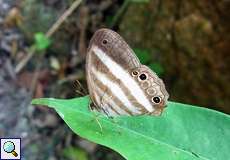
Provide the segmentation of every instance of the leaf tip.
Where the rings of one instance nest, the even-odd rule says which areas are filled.
[[[37,99],[32,99],[31,104],[34,105],[38,105],[39,103],[39,99],[35,98]]]
[[[49,101],[53,100],[51,99],[53,98],[36,98],[32,100],[31,103],[33,105],[40,105],[49,106]]]

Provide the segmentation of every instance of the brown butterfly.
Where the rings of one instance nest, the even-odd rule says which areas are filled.
[[[90,42],[89,47],[87,52],[86,65],[87,82],[90,96],[96,110],[112,117],[119,115],[160,115],[167,102],[169,96],[166,90],[163,82],[151,69],[144,65],[143,66],[132,50],[119,34],[109,29],[99,29],[93,36]]]

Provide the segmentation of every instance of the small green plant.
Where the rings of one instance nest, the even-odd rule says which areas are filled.
[[[52,41],[48,38],[47,37],[44,33],[40,32],[37,32],[34,37],[35,41],[34,45],[37,51],[42,51],[46,49],[50,46],[51,42]]]
[[[108,147],[116,151],[129,160],[151,160],[155,159],[160,160],[215,160],[230,159],[229,148],[230,150],[230,118],[228,115],[215,111],[195,106],[173,102],[169,102],[168,105],[162,115],[158,117],[150,116],[122,116],[112,119],[102,115],[96,117],[95,114],[88,109],[90,101],[89,96],[65,100],[50,98],[33,99],[32,104],[48,106],[55,109],[57,112],[71,129],[80,136],[94,142]],[[98,123],[98,121],[102,127],[102,131]]]

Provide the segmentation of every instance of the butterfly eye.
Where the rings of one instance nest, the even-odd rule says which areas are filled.
[[[138,71],[133,71],[132,74],[134,76],[138,75]]]
[[[103,45],[105,45],[109,42],[105,39],[102,41]]]
[[[146,74],[142,73],[139,77],[140,80],[146,80],[147,78]]]
[[[153,97],[152,100],[154,103],[159,104],[161,102],[161,98],[156,96],[157,97]]]

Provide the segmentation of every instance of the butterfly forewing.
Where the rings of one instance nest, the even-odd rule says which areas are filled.
[[[122,37],[115,32],[111,30],[105,29],[100,29],[95,33],[90,42],[89,49],[88,51],[90,52],[95,46],[102,50],[107,55],[115,62],[122,66],[122,68],[126,69],[130,69],[135,68],[140,66],[140,63],[138,59],[132,50],[128,45],[123,39]]]
[[[95,108],[99,111],[103,112],[109,116],[124,115],[131,115],[154,114],[156,115],[161,112],[162,108],[166,103],[168,96],[167,92],[162,81],[157,77],[155,73],[151,72],[146,67],[146,79],[144,79],[145,83],[149,83],[147,87],[142,84],[142,80],[138,78],[143,70],[139,70],[143,67],[134,53],[125,41],[115,32],[108,29],[101,29],[96,32],[92,38],[87,52],[86,65],[87,80],[90,96],[95,105]],[[161,101],[159,104],[155,104],[153,101],[154,96],[159,97]],[[149,95],[147,91],[151,86],[156,93],[153,95]],[[137,75],[133,75],[133,71],[137,71]],[[155,98],[156,101],[160,100]]]

